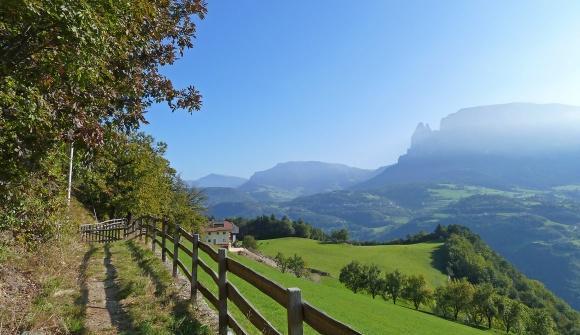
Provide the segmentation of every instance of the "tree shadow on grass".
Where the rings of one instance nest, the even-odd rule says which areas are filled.
[[[435,312],[422,309],[416,309],[412,306],[409,306],[401,304],[397,304],[397,306],[411,310],[417,312],[429,315],[449,321],[455,323],[473,328],[485,331],[489,330],[488,328],[483,325],[478,325],[470,323],[465,321],[459,320],[454,320],[453,318],[444,316],[436,313]]]
[[[86,316],[86,307],[88,300],[87,272],[90,260],[93,255],[98,249],[95,245],[91,244],[89,250],[87,250],[83,257],[83,259],[78,269],[78,281],[80,289],[80,295],[75,301],[75,305],[82,307],[82,313],[83,317]],[[78,333],[85,333],[85,327],[81,328]]]
[[[126,244],[131,253],[133,261],[137,263],[143,273],[149,277],[156,287],[155,294],[161,300],[160,303],[164,305],[172,303],[172,313],[173,322],[171,331],[175,334],[197,334],[201,335],[210,334],[208,327],[202,324],[195,318],[190,300],[184,299],[176,292],[168,289],[172,279],[170,276],[162,278],[158,270],[166,271],[161,261],[157,259],[155,255],[139,246],[133,241],[127,241]],[[153,262],[158,262],[158,268]]]
[[[431,266],[445,274],[447,274],[447,261],[445,252],[443,244],[434,249],[431,253]]]
[[[127,241],[126,244],[131,253],[132,258],[146,275],[152,280],[155,286],[155,294],[157,297],[162,296],[165,294],[168,287],[168,284],[161,278],[159,274],[151,263],[155,261],[154,257],[149,257],[144,249],[137,246],[134,241]]]
[[[113,326],[115,326],[120,333],[126,332],[130,333],[132,329],[131,325],[133,323],[129,316],[123,309],[119,301],[120,299],[120,292],[118,284],[116,282],[117,274],[117,270],[113,264],[112,265],[110,246],[108,243],[104,245],[105,257],[103,261],[106,269],[106,278],[104,284],[106,299],[106,307],[110,317]]]
[[[173,332],[176,334],[197,334],[202,335],[210,334],[208,327],[202,324],[195,318],[193,313],[192,306],[189,299],[185,300],[180,298],[176,296],[172,311],[174,319]]]

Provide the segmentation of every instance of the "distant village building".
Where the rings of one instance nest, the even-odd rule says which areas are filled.
[[[211,222],[209,227],[205,231],[204,240],[208,243],[221,247],[226,248],[230,248],[232,244],[236,242],[236,236],[239,232],[239,228],[231,222],[225,220],[220,222]]]

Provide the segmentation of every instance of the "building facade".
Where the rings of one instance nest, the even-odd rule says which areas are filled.
[[[206,228],[205,233],[203,240],[208,243],[224,248],[230,248],[236,240],[236,236],[239,232],[239,228],[231,222],[225,220],[220,222],[211,222],[208,228]]]

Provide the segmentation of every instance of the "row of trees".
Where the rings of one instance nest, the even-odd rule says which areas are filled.
[[[294,237],[307,238],[320,241],[335,243],[344,243],[349,241],[349,233],[347,229],[336,229],[327,234],[322,229],[314,227],[302,219],[292,220],[286,216],[278,219],[275,214],[259,216],[253,219],[247,219],[240,217],[227,219],[236,224],[240,229],[240,236],[250,235],[259,240],[287,237]]]
[[[423,275],[405,275],[397,270],[383,274],[376,264],[361,264],[355,260],[341,269],[339,278],[340,282],[355,293],[360,292],[366,292],[374,298],[379,295],[384,299],[390,299],[395,305],[400,297],[408,301],[417,309],[422,305],[433,306],[432,311],[443,317],[479,326],[485,321],[488,328],[492,328],[494,324],[504,329],[506,333],[515,332],[537,335],[547,335],[556,333],[556,326],[553,319],[545,309],[531,309],[518,301],[499,294],[490,283],[478,285],[471,284],[466,279],[456,280],[451,280],[444,286],[439,287],[433,292],[428,286]]]
[[[391,299],[395,305],[397,300],[402,297],[412,302],[416,310],[419,309],[420,305],[427,303],[431,300],[432,292],[427,286],[424,276],[420,275],[406,276],[397,270],[393,272],[383,274],[379,267],[374,264],[361,264],[357,261],[353,261],[341,269],[339,277],[339,281],[355,293],[360,292],[367,292],[374,298],[379,295],[384,299]]]
[[[296,220],[292,220],[285,216],[279,219],[273,214],[269,216],[265,215],[259,216],[254,219],[247,219],[239,217],[228,219],[239,227],[241,236],[251,235],[258,240],[286,237],[295,237],[308,238],[323,241],[327,239],[326,235],[321,229],[316,228],[300,219]]]
[[[518,301],[498,293],[491,284],[487,283],[476,285],[470,283],[465,279],[452,280],[445,285],[437,288],[434,293],[435,313],[446,318],[452,318],[457,321],[462,314],[467,323],[479,326],[485,321],[488,328],[492,328],[495,323],[507,333],[511,332],[538,335],[544,335],[557,334],[556,325],[550,314],[544,308],[530,308]]]
[[[306,264],[302,257],[301,257],[296,254],[290,257],[287,257],[283,254],[279,252],[274,259],[278,267],[282,273],[291,272],[297,277],[302,277],[308,275],[308,271],[306,268]]]

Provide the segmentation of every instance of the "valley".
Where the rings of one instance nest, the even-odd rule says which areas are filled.
[[[413,135],[410,148],[395,164],[377,169],[355,182],[340,181],[344,174],[331,173],[333,165],[317,164],[317,174],[309,173],[310,163],[292,162],[259,173],[264,184],[242,185],[238,188],[208,187],[203,190],[207,196],[208,214],[216,218],[253,217],[273,214],[279,217],[300,218],[316,227],[329,231],[342,228],[348,228],[351,239],[359,241],[387,241],[424,231],[431,231],[439,224],[461,224],[481,235],[486,242],[530,277],[539,280],[576,308],[580,308],[580,182],[576,171],[580,170],[580,157],[575,134],[577,122],[563,126],[544,121],[555,113],[568,120],[579,109],[561,105],[507,104],[464,109],[444,119],[440,130],[434,131],[421,123]],[[326,186],[331,175],[333,189],[309,188],[319,175],[324,175]],[[514,115],[523,118],[527,115],[528,120],[516,134],[512,132]],[[557,136],[553,129],[563,129]],[[323,167],[329,173],[320,173]],[[278,184],[272,180],[285,180]],[[296,191],[306,189],[311,192]]]

